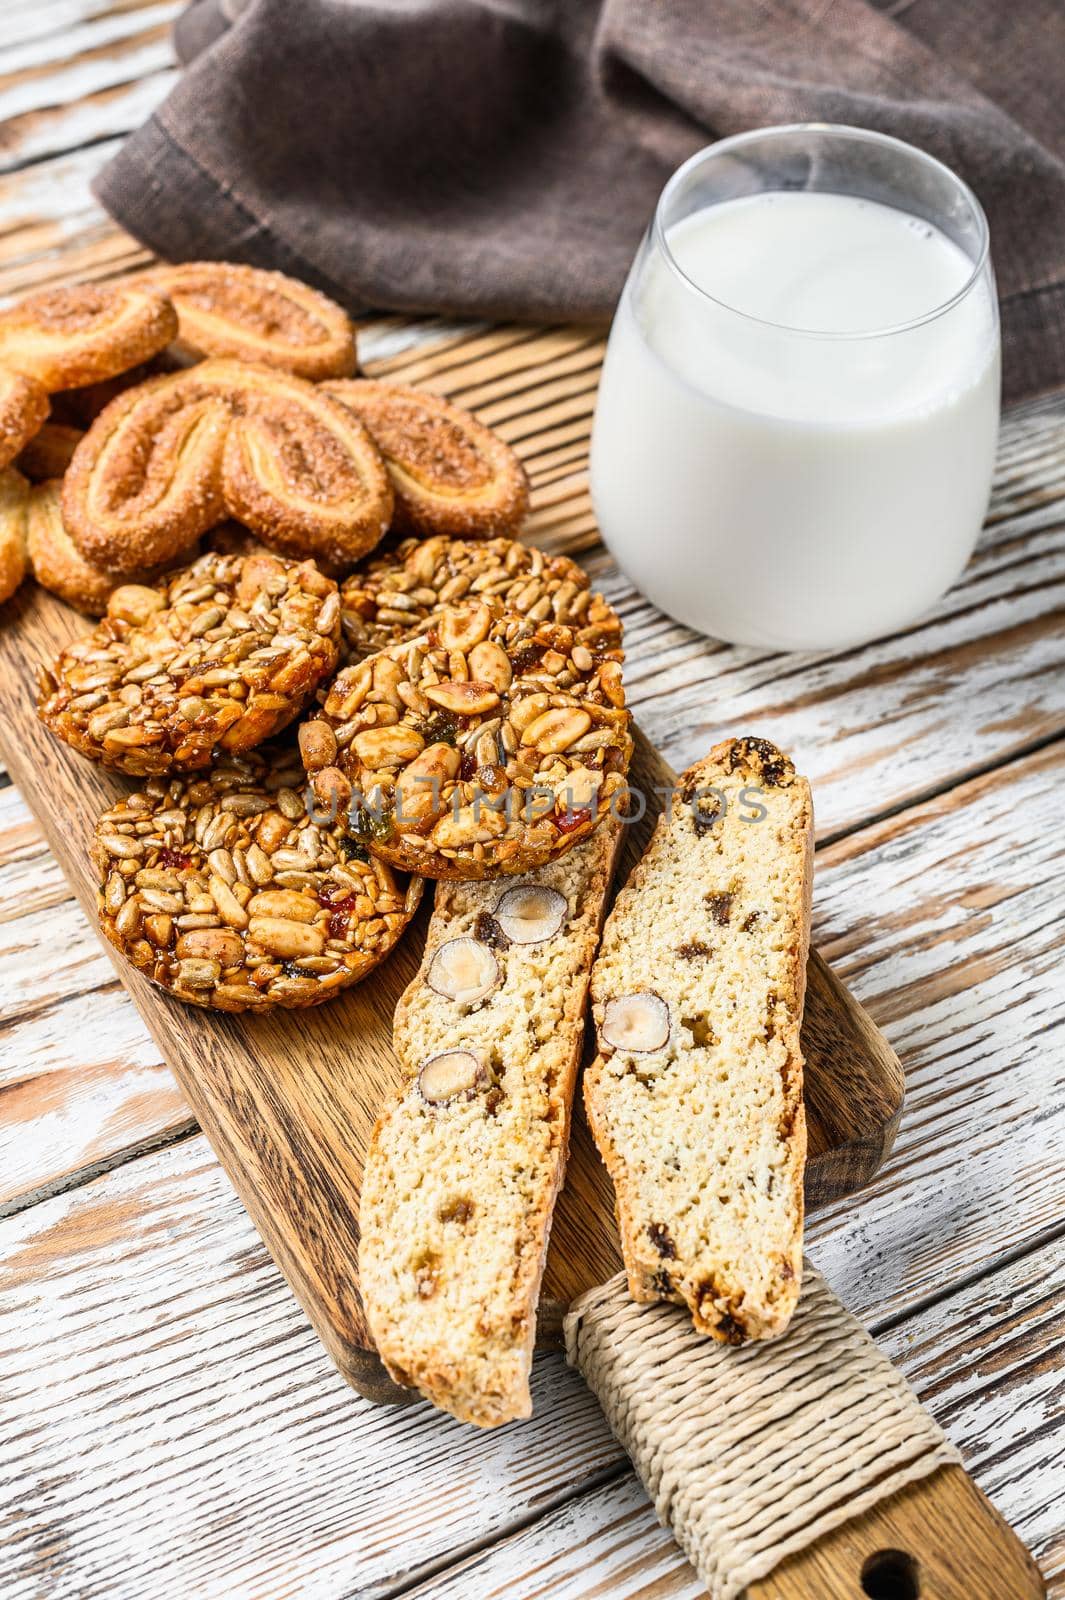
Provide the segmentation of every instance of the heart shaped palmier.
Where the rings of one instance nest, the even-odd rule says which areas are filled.
[[[344,570],[379,542],[391,518],[392,494],[387,471],[366,430],[346,408],[304,380],[261,366],[219,359],[149,381],[118,396],[96,419],[76,450],[64,482],[63,507],[67,529],[85,557],[104,569],[121,574],[167,561],[228,515],[254,530],[271,548],[298,558],[312,557],[332,570]]]
[[[394,532],[422,537],[440,534],[463,538],[486,538],[513,533],[519,528],[529,508],[529,487],[525,472],[513,449],[469,412],[442,399],[413,388],[371,380],[349,380],[324,384],[323,388],[362,421],[384,457],[392,480],[395,497]]]
[[[28,297],[0,314],[0,364],[33,380],[49,393],[93,383],[129,369],[164,348],[177,333],[178,316],[164,294],[145,285],[121,284],[114,286],[85,285],[51,290]]]
[[[40,384],[13,370],[0,367],[0,470],[9,466],[43,426],[49,413],[49,400],[46,392]]]
[[[342,308],[323,294],[280,272],[214,261],[204,261],[161,266],[140,275],[137,279],[170,297],[180,318],[176,355],[196,359],[206,356],[225,356],[260,363],[312,380],[349,376],[356,368],[356,336],[353,324]]]
[[[84,386],[122,373],[163,349],[177,333],[178,321],[174,308],[161,292],[144,285],[122,284],[114,286],[90,285],[52,290],[29,296],[0,314],[0,467],[11,461],[40,428],[49,412],[48,393]]]

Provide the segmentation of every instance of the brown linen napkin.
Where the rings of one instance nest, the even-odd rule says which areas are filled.
[[[352,304],[534,320],[608,318],[658,193],[673,167],[713,138],[771,123],[811,120],[851,123],[896,134],[930,150],[966,176],[989,213],[1003,313],[1007,399],[1065,383],[1065,101],[1059,71],[1065,56],[1065,8],[1054,0],[675,0],[244,0],[197,0],[177,23],[178,50],[191,64],[175,91],[100,175],[95,192],[116,218],[157,253],[174,260],[219,256],[289,270]]]

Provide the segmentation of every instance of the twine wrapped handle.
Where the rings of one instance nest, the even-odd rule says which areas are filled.
[[[893,1366],[807,1262],[798,1307],[783,1339],[732,1349],[694,1333],[687,1310],[673,1305],[638,1305],[630,1299],[624,1273],[577,1299],[564,1322],[567,1354],[596,1395],[611,1427],[635,1465],[662,1522],[669,1526],[714,1600],[733,1600],[785,1559],[899,1490],[961,1458]]]

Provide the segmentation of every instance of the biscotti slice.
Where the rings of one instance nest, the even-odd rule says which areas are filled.
[[[591,981],[599,1054],[585,1075],[584,1096],[592,1131],[613,1181],[630,1291],[637,1301],[664,1299],[689,1305],[696,1328],[728,1343],[775,1337],[784,1331],[799,1295],[806,1141],[800,1039],[809,935],[813,818],[809,785],[775,747],[762,739],[740,738],[723,743],[685,773],[644,857],[620,895],[606,925]]]
[[[537,1305],[554,1203],[562,1183],[589,978],[621,825],[610,817],[571,853],[522,879],[439,883],[422,966],[396,1008],[395,1043],[408,1080],[395,1104],[379,1119],[370,1143],[361,1198],[360,1285],[372,1337],[392,1377],[458,1417],[488,1427],[531,1413],[529,1382]]]

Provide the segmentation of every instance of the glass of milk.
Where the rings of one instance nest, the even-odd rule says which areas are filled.
[[[960,574],[971,554],[988,502],[999,416],[1000,364],[997,306],[984,212],[967,186],[943,164],[901,141],[857,128],[814,124],[771,128],[727,139],[694,156],[669,180],[632,268],[614,321],[602,376],[592,442],[590,486],[603,537],[629,578],[660,608],[700,631],[730,641],[780,650],[849,647],[903,627],[924,613]]]

